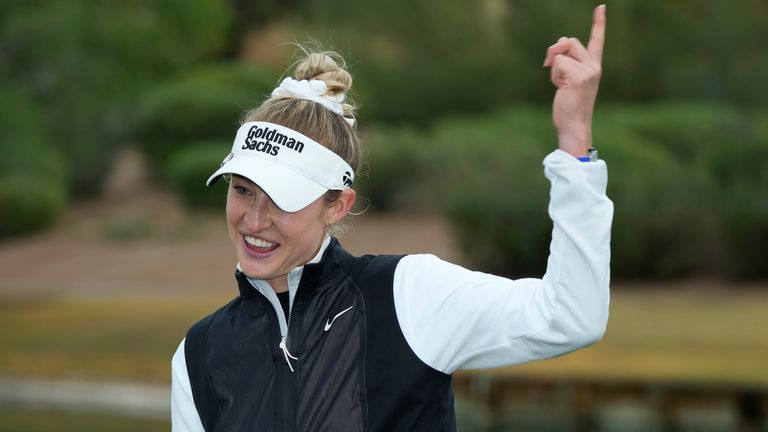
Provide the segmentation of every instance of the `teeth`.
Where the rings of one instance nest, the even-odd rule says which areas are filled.
[[[255,238],[251,236],[245,235],[244,237],[246,242],[250,245],[253,246],[261,248],[269,248],[274,247],[275,243],[270,242],[260,239]]]

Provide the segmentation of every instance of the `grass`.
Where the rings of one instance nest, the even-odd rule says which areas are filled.
[[[167,383],[170,378],[170,360],[188,327],[197,320],[224,304],[225,299],[150,298],[145,300],[135,299],[88,299],[0,302],[0,346],[4,347],[0,355],[0,374],[8,376],[65,377]]]
[[[170,422],[159,420],[143,420],[114,417],[90,414],[65,413],[50,411],[12,409],[0,409],[0,423],[4,432],[23,432],[52,430],[52,425],[56,425],[54,430],[61,431],[98,432],[104,431],[117,432],[131,432],[140,431],[144,432],[165,431],[170,430]]]
[[[613,291],[608,331],[603,340],[594,346],[560,358],[489,371],[494,374],[645,379],[661,379],[758,384],[768,384],[768,291],[695,291],[688,289],[668,292],[656,290]],[[170,358],[190,324],[227,302],[224,298],[179,298],[124,299],[0,301],[0,376],[64,377],[168,383],[169,379]]]
[[[768,384],[768,314],[768,291],[692,291],[674,292],[633,290],[613,293],[608,328],[602,341],[595,345],[560,358],[517,366],[495,371],[504,374],[615,378],[620,379],[649,379],[716,382],[746,384]]]

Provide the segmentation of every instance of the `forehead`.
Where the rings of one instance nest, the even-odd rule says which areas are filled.
[[[232,174],[232,180],[242,182],[248,184],[248,185],[258,187],[258,185],[249,179],[245,177],[241,176],[237,174]]]
[[[258,190],[266,194],[266,192],[257,184],[246,177],[235,174],[232,174],[231,184],[235,184],[239,187],[245,187],[249,188],[253,190]],[[271,197],[270,198],[271,201]]]
[[[269,201],[279,209],[276,205],[273,200],[260,186],[249,179],[245,177],[236,174],[232,174],[231,184],[235,184],[239,187],[245,187],[250,188],[252,193],[257,191],[267,197]]]

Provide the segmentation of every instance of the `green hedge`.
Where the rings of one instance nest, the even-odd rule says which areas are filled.
[[[506,111],[479,121],[471,118],[447,120],[438,124],[434,132],[435,152],[439,157],[433,161],[433,171],[445,172],[444,185],[446,193],[443,206],[454,228],[463,252],[480,268],[494,273],[521,276],[531,276],[539,273],[546,263],[548,243],[551,228],[547,213],[548,186],[542,174],[541,158],[547,153],[552,144],[551,140],[543,139],[549,116],[547,111],[527,108]]]
[[[217,52],[225,41],[230,12],[226,4],[218,0],[203,0],[199,1],[173,0],[86,3],[61,0],[48,0],[41,2],[3,2],[0,18],[0,42],[3,60],[0,69],[0,84],[16,89],[40,110],[41,116],[36,127],[45,133],[46,146],[59,151],[69,171],[66,179],[68,192],[75,197],[91,196],[100,191],[120,146],[134,130],[136,96],[155,83],[199,63],[200,59]]]
[[[540,67],[548,47],[563,35],[577,37],[584,43],[588,40],[592,10],[598,2],[550,0],[514,0],[483,2],[443,0],[438,8],[430,1],[393,2],[388,0],[351,1],[347,0],[328,0],[321,2],[307,2],[297,10],[305,18],[296,29],[327,39],[350,41],[343,48],[350,53],[356,80],[355,87],[365,115],[377,121],[429,125],[446,115],[491,112],[512,103],[550,104],[553,89],[547,71]],[[621,0],[608,5],[608,36],[603,63],[605,73],[601,83],[601,101],[638,102],[673,97],[725,102],[742,106],[763,107],[768,99],[768,88],[763,83],[768,73],[768,56],[761,43],[768,35],[768,11],[763,0],[679,2],[664,0]]]
[[[612,237],[612,270],[614,277],[636,279],[682,277],[700,274],[738,278],[760,278],[768,276],[763,257],[768,256],[768,166],[768,113],[743,113],[729,107],[678,102],[632,106],[602,106],[595,121],[595,143],[609,167],[608,194],[616,206]],[[367,160],[355,183],[361,197],[371,201],[371,210],[443,211],[451,223],[463,251],[478,269],[516,277],[541,275],[545,268],[552,228],[547,213],[548,187],[540,161],[556,147],[556,135],[552,127],[549,108],[513,108],[480,118],[456,117],[445,119],[428,131],[405,128],[369,130],[366,152]],[[228,151],[228,140],[193,142],[170,155],[164,165],[167,180],[191,208],[222,208],[226,192],[223,182],[211,191],[202,185]]]
[[[220,163],[228,153],[230,146],[227,142],[208,141],[196,143],[174,153],[169,157],[165,172],[166,180],[179,195],[186,206],[195,209],[223,209],[226,203],[227,183],[221,180],[210,187],[206,187],[205,183],[209,176],[219,167]]]
[[[366,137],[364,145],[365,154],[363,168],[358,170],[354,186],[358,193],[358,201],[368,201],[368,211],[389,211],[401,208],[407,208],[411,211],[423,210],[434,211],[429,204],[434,203],[434,199],[420,199],[425,195],[429,196],[429,192],[424,189],[431,187],[425,167],[428,162],[429,150],[425,145],[430,143],[422,132],[409,128],[384,129],[372,130]]]
[[[270,93],[276,83],[278,77],[267,71],[230,64],[199,69],[152,89],[146,94],[141,105],[138,132],[139,139],[151,160],[158,167],[162,167],[170,155],[180,148],[189,146],[190,143],[211,140],[231,141],[234,137],[243,111],[254,106]]]
[[[723,242],[723,263],[727,276],[744,279],[768,276],[768,267],[766,259],[768,255],[768,190],[768,110],[747,118],[750,127],[724,144],[722,158],[713,162],[718,172],[718,178],[722,186],[722,193],[715,198],[720,218]]]
[[[30,232],[49,226],[63,210],[66,202],[66,192],[62,184],[58,184],[39,178],[29,176],[26,177],[0,178],[0,239]]]
[[[66,172],[64,163],[57,149],[49,144],[40,125],[42,115],[22,94],[10,89],[0,87],[0,168],[0,238],[30,232],[50,225],[63,210],[66,199]]]
[[[645,211],[642,217],[650,219],[641,226],[657,227],[645,235],[648,260],[643,270],[659,276],[707,273],[735,278],[768,277],[768,266],[763,265],[768,248],[768,199],[763,191],[768,190],[768,113],[745,113],[728,106],[696,103],[668,102],[606,109],[606,114],[596,126],[596,144],[602,146],[604,141],[622,130],[628,135],[623,143],[638,142],[644,151],[660,152],[672,166],[663,173],[651,171],[644,181],[648,183],[643,188],[653,193],[657,200],[650,211]],[[609,182],[609,193],[626,200],[622,190],[626,185],[621,177]],[[617,204],[616,224],[621,227],[629,206]],[[620,244],[629,234],[621,228],[614,230],[614,242]],[[620,275],[624,273],[620,257],[613,260]],[[637,265],[629,262],[627,267],[638,269]],[[619,164],[620,170],[632,161]]]
[[[615,278],[667,278],[704,274],[734,278],[762,278],[768,276],[765,258],[768,254],[768,191],[768,113],[742,113],[730,107],[690,102],[663,102],[645,105],[600,107],[595,122],[594,140],[609,168],[608,194],[616,206],[612,237],[612,270]],[[364,185],[375,184],[372,195],[381,202],[443,209],[453,226],[464,254],[480,269],[513,276],[540,275],[544,271],[552,226],[547,216],[548,188],[540,161],[556,147],[556,135],[552,127],[549,109],[514,108],[481,118],[453,118],[438,122],[432,130],[412,136],[399,132],[376,131],[369,162],[371,177]],[[381,158],[378,146],[383,138],[392,145]],[[412,194],[407,201],[401,198],[408,190]]]

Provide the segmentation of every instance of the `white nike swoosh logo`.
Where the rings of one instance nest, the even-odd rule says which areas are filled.
[[[350,306],[350,307],[339,313],[331,320],[327,321],[323,330],[327,332],[331,327],[337,318],[340,316],[353,308],[353,306]]]

